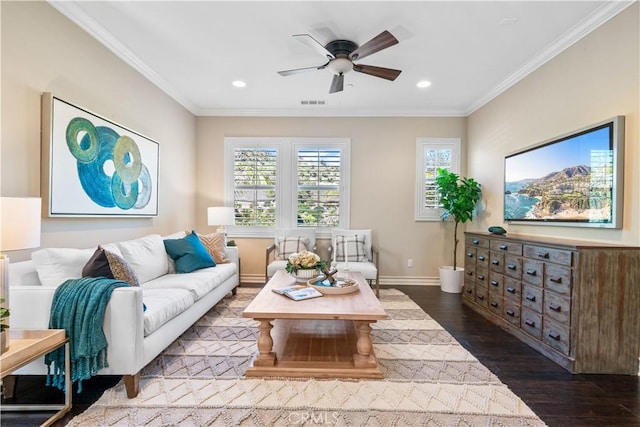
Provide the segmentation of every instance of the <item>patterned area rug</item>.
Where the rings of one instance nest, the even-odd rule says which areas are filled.
[[[237,296],[225,298],[142,371],[140,394],[134,399],[127,399],[123,382],[110,389],[86,411],[71,420],[70,426],[378,426],[544,426],[543,422],[514,394],[434,320],[402,292],[392,289],[381,290],[381,301],[390,319],[374,324],[372,334],[375,352],[385,376],[384,380],[284,379],[245,378],[244,373],[256,351],[257,321],[241,318],[242,311],[260,289],[240,288]]]

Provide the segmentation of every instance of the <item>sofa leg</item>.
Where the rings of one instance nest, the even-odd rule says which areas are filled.
[[[129,398],[135,398],[139,392],[140,372],[133,375],[124,375],[123,377],[125,385],[127,396]]]
[[[237,288],[239,285],[235,287],[232,290],[232,295],[235,296],[237,295]]]

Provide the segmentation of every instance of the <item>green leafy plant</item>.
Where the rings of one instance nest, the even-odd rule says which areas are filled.
[[[295,274],[300,269],[315,269],[320,271],[329,266],[328,261],[322,261],[318,255],[312,252],[305,250],[298,253],[294,253],[289,256],[287,260],[287,264],[285,270],[289,273]]]
[[[472,220],[476,205],[481,200],[481,185],[472,178],[462,178],[457,174],[448,170],[443,168],[439,168],[435,179],[439,194],[440,199],[440,203],[444,211],[441,215],[443,220],[451,217],[455,223],[453,237],[454,244],[453,248],[453,269],[456,270],[457,248],[459,241],[457,234],[458,224]]]
[[[0,332],[2,332],[9,328],[9,324],[5,322],[5,318],[7,321],[10,314],[10,310],[4,306],[0,306]],[[4,298],[0,298],[0,304],[4,304],[5,300]]]

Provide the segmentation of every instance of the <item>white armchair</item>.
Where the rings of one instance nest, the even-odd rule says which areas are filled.
[[[316,236],[315,229],[308,229],[300,228],[298,229],[278,229],[275,234],[274,243],[266,248],[265,271],[265,282],[269,280],[274,275],[277,270],[285,270],[287,262],[287,257],[293,253],[305,250],[316,252]]]
[[[372,243],[372,233],[370,229],[351,230],[343,229],[333,229],[331,233],[331,245],[329,249],[333,266],[338,269],[338,274],[343,275],[347,266],[350,272],[356,271],[361,272],[370,285],[375,285],[376,296],[379,296],[379,253]]]

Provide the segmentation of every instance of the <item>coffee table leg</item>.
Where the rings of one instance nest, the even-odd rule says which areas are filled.
[[[354,321],[357,334],[357,340],[356,347],[358,353],[353,355],[354,363],[356,368],[373,368],[378,366],[377,361],[372,352],[373,348],[371,337],[371,331],[372,329],[368,321]]]
[[[260,319],[259,334],[257,343],[259,354],[254,361],[254,366],[274,366],[276,362],[276,355],[272,352],[273,348],[273,339],[271,336],[271,330],[274,326],[270,323],[274,319]]]

